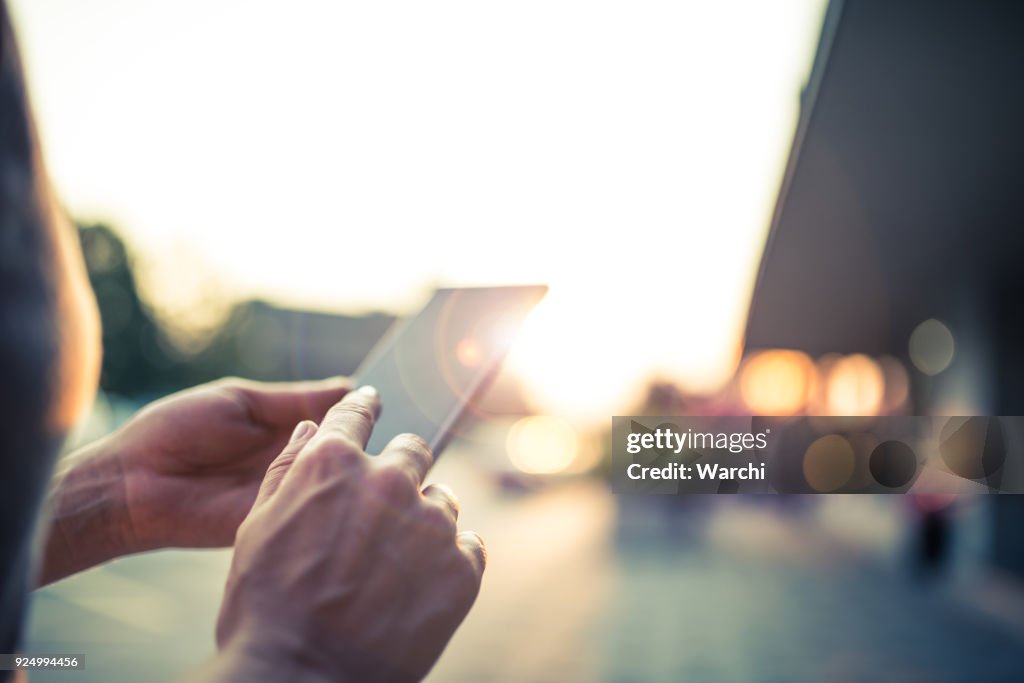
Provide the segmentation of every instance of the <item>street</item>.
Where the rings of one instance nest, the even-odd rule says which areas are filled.
[[[914,581],[892,552],[886,557],[817,520],[831,517],[871,538],[883,533],[868,526],[869,500],[849,501],[827,514],[767,498],[616,498],[599,482],[582,479],[528,493],[502,493],[490,477],[452,452],[436,466],[431,478],[452,484],[463,500],[462,527],[478,530],[488,542],[489,564],[479,601],[428,679],[433,682],[698,681],[931,681],[1020,680],[1021,632],[955,598],[940,585]],[[170,551],[121,560],[36,593],[28,652],[85,653],[86,669],[80,672],[35,672],[32,681],[172,680],[212,653],[212,629],[229,557],[227,551]]]

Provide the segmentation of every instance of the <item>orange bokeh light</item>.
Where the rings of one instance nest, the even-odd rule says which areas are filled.
[[[749,357],[744,364],[740,376],[740,390],[744,403],[755,413],[765,415],[789,415],[799,412],[806,404],[809,389],[815,382],[815,367],[810,358],[802,352],[789,350],[769,350],[759,352]]]
[[[885,381],[883,371],[877,362],[864,354],[854,354],[840,359],[830,368],[827,379],[826,392],[826,401],[829,414],[836,415],[853,416],[876,415],[881,408],[885,392]]]

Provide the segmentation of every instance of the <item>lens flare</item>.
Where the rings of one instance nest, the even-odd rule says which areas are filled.
[[[456,348],[456,358],[461,365],[467,368],[474,368],[478,366],[481,360],[482,352],[480,345],[475,338],[464,338],[457,343]]]

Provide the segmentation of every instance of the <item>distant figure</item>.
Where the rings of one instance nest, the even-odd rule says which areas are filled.
[[[932,495],[910,495],[916,525],[913,567],[916,574],[923,578],[936,577],[944,571],[948,558],[952,525],[951,514],[952,501],[948,496]]]

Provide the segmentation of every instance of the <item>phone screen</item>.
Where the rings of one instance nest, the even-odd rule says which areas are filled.
[[[546,286],[439,289],[419,313],[395,325],[368,356],[354,376],[357,385],[373,385],[380,393],[382,410],[366,450],[371,454],[378,454],[395,435],[405,432],[417,433],[428,442],[437,457],[448,441],[456,421],[495,374],[511,342],[527,315],[546,293]]]

